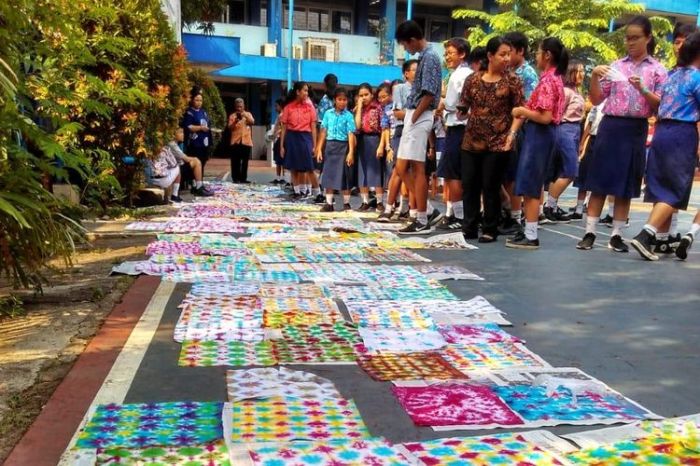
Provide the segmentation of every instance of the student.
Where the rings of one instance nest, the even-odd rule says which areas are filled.
[[[276,177],[272,182],[272,184],[285,184],[285,175],[284,171],[283,160],[280,155],[280,142],[281,124],[279,120],[279,116],[283,110],[284,100],[278,98],[275,102],[275,108],[278,116],[274,124],[272,129],[268,132],[267,137],[268,140],[273,142],[273,159],[276,169]]]
[[[405,82],[394,87],[392,97],[393,113],[395,125],[391,143],[394,155],[394,167],[397,161],[396,156],[403,132],[406,102],[414,80],[418,61],[413,59],[408,59],[402,66],[403,77]],[[388,188],[387,200],[384,212],[380,213],[377,219],[378,222],[389,222],[393,217],[395,213],[395,203],[400,194],[400,201],[398,213],[398,219],[401,220],[408,218],[409,210],[409,200],[407,195],[399,193],[406,188],[402,186],[401,178],[396,170],[392,170],[391,175],[387,184]]]
[[[500,189],[512,142],[515,126],[512,110],[524,103],[522,81],[513,74],[508,72],[512,46],[501,37],[494,37],[486,44],[488,64],[487,71],[479,71],[469,76],[464,82],[458,107],[462,119],[469,115],[461,144],[461,175],[464,211],[463,232],[466,239],[477,239],[481,199],[483,196],[484,212],[480,242],[485,243],[496,241],[498,222],[500,211]]]
[[[378,86],[376,91],[377,99],[383,110],[383,120],[387,125],[382,130],[380,141],[380,147],[384,148],[385,159],[384,164],[384,172],[382,177],[384,182],[383,189],[387,188],[393,171],[394,161],[394,149],[392,145],[392,139],[395,126],[395,119],[393,113],[393,104],[392,99],[394,83],[384,82]],[[383,213],[384,209],[381,210],[377,209],[377,212]],[[379,202],[384,202],[381,198]]]
[[[382,107],[377,100],[372,88],[368,83],[362,83],[358,88],[358,102],[355,109],[355,122],[358,134],[358,150],[359,176],[358,183],[360,190],[362,202],[358,210],[362,212],[370,210],[369,199],[369,187],[374,188],[378,198],[377,211],[382,212],[384,207],[381,201],[383,196],[384,154],[384,148],[380,144],[383,130],[388,128],[389,126]]]
[[[486,71],[488,64],[486,48],[481,46],[478,46],[471,50],[467,58],[467,63],[474,73],[481,71]]]
[[[669,74],[668,79],[660,88],[660,101],[655,136],[652,142],[646,168],[646,184],[644,201],[654,203],[653,208],[645,225],[638,235],[631,241],[632,245],[645,260],[656,261],[660,257],[654,252],[657,230],[669,221],[675,209],[686,210],[689,202],[698,156],[698,135],[697,124],[700,120],[700,39],[700,33],[695,33],[687,37],[679,53],[677,67]]]
[[[317,129],[316,124],[316,111],[312,103],[308,98],[308,86],[305,82],[299,81],[294,84],[287,97],[286,103],[280,117],[282,128],[280,138],[280,155],[284,161],[284,165],[291,173],[293,188],[292,200],[302,199],[301,188],[307,174],[313,174],[314,167],[313,160],[313,151],[316,144]],[[313,195],[320,194],[320,189],[314,188],[319,191]]]
[[[179,163],[181,176],[184,169],[188,169],[193,176],[195,185],[190,191],[191,195],[202,197],[209,197],[215,195],[205,187],[203,183],[203,172],[202,165],[199,159],[187,156],[182,150],[181,146],[184,141],[184,129],[179,127],[176,131],[174,140],[169,142],[167,146],[172,154]],[[179,186],[173,185],[173,192],[175,197],[179,197]]]
[[[522,81],[525,101],[529,100],[539,81],[538,72],[529,64],[529,38],[521,32],[516,31],[505,34],[505,40],[511,44],[513,48],[511,55],[511,68]],[[522,208],[522,198],[514,194],[515,183],[522,137],[522,129],[515,139],[514,150],[510,151],[509,160],[504,179],[504,186],[509,198],[510,218],[505,218],[500,231],[504,234],[513,234],[521,230]]]
[[[548,198],[544,210],[544,214],[552,223],[567,223],[571,221],[572,217],[558,206],[558,199],[575,178],[578,171],[578,153],[581,135],[581,122],[583,118],[585,102],[583,96],[578,92],[578,88],[582,85],[584,76],[584,68],[582,62],[573,61],[569,64],[564,81],[564,93],[565,97],[564,110],[561,124],[556,127],[555,148],[555,164],[559,169],[554,182],[550,184],[548,191]]]
[[[446,213],[444,218],[435,227],[440,230],[461,230],[464,217],[461,166],[461,154],[460,147],[464,136],[465,122],[457,117],[459,101],[462,89],[466,80],[473,72],[466,62],[470,49],[465,39],[461,38],[452,38],[445,43],[445,59],[446,65],[452,72],[447,84],[446,94],[443,103],[446,132],[445,147],[437,168],[437,175],[445,179],[446,191]]]
[[[182,125],[185,131],[185,138],[186,152],[188,156],[195,157],[200,160],[203,170],[209,157],[209,148],[212,142],[212,137],[210,129],[210,120],[206,111],[202,108],[203,104],[203,96],[201,88],[194,86],[191,91],[190,105],[185,113]]]
[[[629,215],[631,199],[640,196],[645,163],[645,144],[648,126],[648,118],[657,110],[659,103],[658,93],[667,76],[665,68],[652,57],[655,47],[651,23],[646,16],[635,16],[627,25],[624,32],[628,55],[609,66],[598,66],[593,71],[591,80],[590,97],[593,104],[597,105],[607,98],[603,111],[605,115],[601,123],[593,152],[590,159],[584,188],[591,192],[587,210],[586,231],[584,237],[577,245],[578,249],[589,250],[594,246],[596,229],[606,195],[615,195],[613,230],[607,247],[616,252],[628,253],[629,249],[622,239],[622,230]]]
[[[395,34],[395,38],[409,54],[420,53],[414,82],[407,100],[403,132],[397,156],[396,171],[411,193],[415,196],[417,213],[416,220],[398,231],[399,234],[429,234],[431,230],[428,220],[427,209],[428,186],[425,172],[426,150],[429,135],[432,127],[433,113],[439,103],[442,75],[440,58],[432,46],[427,42],[419,25],[414,21],[406,21],[399,25]]]
[[[577,202],[570,216],[572,220],[582,220],[585,201],[587,195],[587,191],[581,187],[585,184],[585,179],[587,172],[588,162],[594,146],[598,128],[603,117],[602,111],[604,102],[596,106],[592,107],[586,119],[580,144],[579,151],[579,167],[576,179],[574,181],[574,186],[578,188]]]
[[[523,196],[523,204],[526,222],[525,229],[506,241],[506,247],[520,249],[539,249],[538,228],[539,206],[543,187],[552,156],[555,141],[556,125],[560,124],[564,110],[564,88],[561,76],[565,74],[568,67],[569,56],[567,51],[559,39],[550,36],[542,41],[536,55],[537,66],[542,72],[539,83],[525,106],[514,108],[512,114],[515,119],[515,131],[527,120],[523,133],[522,148],[518,162],[516,182],[514,192],[518,196]],[[511,143],[517,133],[511,133]]]
[[[333,190],[341,191],[343,198],[343,210],[350,210],[350,192],[345,173],[344,167],[354,163],[356,125],[352,113],[347,110],[348,97],[346,91],[342,88],[336,88],[334,92],[334,103],[335,107],[326,111],[321,122],[321,129],[316,150],[316,158],[324,163],[324,170],[322,176],[322,182],[325,189],[325,203],[320,212],[334,212]]]

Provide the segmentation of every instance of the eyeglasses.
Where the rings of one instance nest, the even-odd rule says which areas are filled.
[[[635,35],[637,36],[625,36],[624,39],[625,42],[635,42],[640,40],[646,36]]]

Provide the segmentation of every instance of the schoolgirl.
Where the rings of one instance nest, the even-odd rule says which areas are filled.
[[[380,142],[380,147],[384,147],[385,159],[385,169],[383,177],[384,184],[383,188],[387,190],[389,181],[393,172],[394,160],[394,148],[392,144],[393,133],[395,132],[395,119],[393,111],[393,103],[392,98],[394,83],[385,82],[378,86],[376,93],[378,101],[382,107],[384,112],[384,121],[388,124],[382,131]]]
[[[584,205],[587,196],[587,192],[583,187],[586,177],[588,164],[594,145],[600,123],[603,117],[602,111],[604,103],[592,107],[587,116],[584,126],[579,149],[579,167],[578,172],[573,184],[578,189],[577,202],[570,216],[572,220],[581,220],[583,216]]]
[[[202,108],[203,104],[203,96],[201,88],[197,87],[192,87],[191,94],[190,105],[185,113],[182,125],[185,131],[185,140],[186,154],[191,157],[194,157],[200,160],[203,171],[209,156],[209,149],[213,141],[210,129],[210,120],[206,111]]]
[[[556,126],[561,122],[564,110],[565,97],[562,77],[568,68],[569,54],[559,39],[550,37],[542,41],[536,54],[537,67],[542,71],[539,83],[525,106],[513,108],[512,114],[515,119],[514,130],[510,135],[509,142],[513,141],[520,126],[527,121],[523,134],[522,146],[516,174],[515,195],[522,196],[526,223],[524,231],[520,231],[506,242],[507,247],[519,249],[539,249],[538,226],[540,199],[553,153],[556,134]]]
[[[360,190],[362,201],[359,211],[366,211],[370,210],[369,199],[369,191],[370,187],[374,188],[378,199],[376,210],[380,212],[384,211],[384,206],[380,201],[383,196],[385,162],[384,155],[384,147],[380,146],[381,135],[383,130],[389,127],[389,123],[380,104],[373,93],[372,87],[367,83],[362,83],[358,89],[358,103],[355,109],[355,122],[358,134],[358,144],[357,151],[358,155],[359,173],[358,183]]]
[[[607,247],[617,252],[628,252],[629,248],[622,239],[622,229],[626,223],[629,214],[631,199],[640,196],[645,164],[645,145],[648,128],[648,118],[657,110],[660,100],[658,94],[667,76],[665,68],[652,57],[655,47],[651,23],[646,16],[635,16],[627,25],[624,32],[628,55],[609,66],[598,66],[593,70],[590,91],[590,99],[595,106],[607,98],[603,111],[604,115],[589,163],[584,189],[591,192],[587,210],[586,233],[576,248],[583,250],[592,250],[596,236],[596,230],[606,195],[615,196],[612,236]]]

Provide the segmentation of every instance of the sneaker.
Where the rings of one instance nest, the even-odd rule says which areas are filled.
[[[365,212],[369,210],[370,208],[369,204],[367,203],[362,203],[358,209],[357,210],[361,212]]]
[[[278,179],[275,179],[271,181],[268,183],[276,185],[280,182],[279,181]]]
[[[384,212],[380,213],[376,221],[380,223],[388,223],[390,222],[393,215],[394,215],[394,211],[392,209],[392,212],[388,213],[389,212]]]
[[[431,226],[428,224],[424,224],[416,220],[415,220],[403,228],[397,231],[399,235],[423,235],[430,234],[432,230]]]
[[[445,215],[438,210],[434,208],[432,212],[428,217],[428,223],[431,227],[437,224],[444,216]]]
[[[680,244],[681,238],[681,237],[680,233],[678,233],[674,236],[669,236],[669,244],[672,250],[675,251]]]
[[[687,257],[687,252],[691,247],[694,241],[694,237],[691,233],[687,233],[681,238],[678,246],[675,251],[676,257],[684,261]]]
[[[299,200],[304,196],[300,193],[298,193],[294,192],[288,196],[291,201],[297,201]]]
[[[666,240],[657,240],[655,243],[655,247],[653,250],[654,253],[667,254],[674,254],[674,249],[671,245],[671,239],[667,238]]]
[[[631,244],[644,259],[651,261],[656,261],[660,258],[654,253],[655,237],[643,228],[638,235],[631,240]]]
[[[583,217],[583,213],[579,213],[574,210],[569,216],[571,220],[581,220]]]
[[[444,231],[454,231],[462,229],[462,220],[457,218],[454,216],[448,216],[450,217],[445,217],[437,224],[436,229]]]
[[[345,203],[343,206],[343,211],[348,211],[352,210],[352,208],[350,204],[349,203]]]
[[[589,233],[591,232],[585,234],[582,240],[577,243],[576,248],[580,250],[591,250],[593,247],[596,237],[597,236],[593,233]]]
[[[620,235],[615,235],[610,238],[608,245],[608,248],[616,252],[625,253],[629,252],[629,248],[624,242]]]
[[[326,202],[325,196],[323,194],[319,194],[314,197],[314,203],[317,204],[322,204]]]
[[[499,234],[506,235],[514,235],[523,229],[521,225],[516,219],[510,218],[506,219],[503,223],[499,228]]]
[[[210,197],[214,196],[214,193],[210,192],[206,187],[203,186],[199,188],[192,188],[190,191],[191,194],[195,196],[202,197]]]
[[[506,247],[510,248],[519,249],[524,249],[531,250],[538,249],[540,245],[539,239],[529,240],[522,231],[513,237],[506,240]]]
[[[406,210],[408,211],[402,212],[398,212],[397,219],[397,220],[401,221],[405,221],[409,219],[410,215],[410,211]]]
[[[569,223],[571,220],[571,216],[559,207],[555,208],[549,208],[549,213],[547,212],[547,208],[545,208],[545,216],[554,223]]]
[[[376,208],[378,205],[379,204],[377,198],[375,197],[370,196],[369,202],[368,203],[371,209],[372,208]]]
[[[385,207],[383,203],[377,203],[376,207],[375,208],[376,212],[384,212]]]
[[[541,214],[538,219],[538,225],[542,225],[554,223],[555,222],[553,222],[543,214]]]
[[[471,232],[463,232],[463,236],[465,240],[473,240],[478,239],[478,232],[474,231],[469,231]]]
[[[183,199],[178,195],[171,195],[170,200],[171,202],[176,203],[182,203],[183,201]]]
[[[613,219],[610,215],[606,215],[606,216],[602,218],[599,220],[599,224],[601,224],[605,225],[610,228],[612,228],[613,224]]]
[[[333,212],[334,210],[334,209],[333,205],[327,203],[326,202],[320,210],[320,212]]]

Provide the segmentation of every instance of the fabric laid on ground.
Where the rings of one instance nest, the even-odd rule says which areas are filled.
[[[326,298],[317,299],[295,298],[265,298],[262,305],[264,312],[264,326],[270,328],[283,328],[287,326],[311,325],[315,324],[339,322],[344,320],[334,300]]]
[[[361,439],[370,437],[353,400],[335,399],[312,400],[287,397],[277,397],[260,400],[247,400],[224,404],[223,419],[225,437],[230,444],[260,442],[287,442],[295,440],[322,441],[334,439]]]
[[[393,301],[348,301],[346,305],[353,321],[360,327],[383,328],[396,328],[431,329],[435,327],[434,323],[428,312],[416,307],[401,306]]]
[[[261,287],[261,283],[251,282],[221,283],[214,283],[208,282],[206,283],[194,283],[188,293],[188,296],[202,296],[215,299],[226,296],[234,296],[257,295],[260,291]]]
[[[274,340],[273,344],[280,364],[319,363],[350,363],[355,362],[357,354],[366,351],[355,327],[345,322],[337,322],[303,326],[290,326],[282,329],[282,339]]]
[[[481,324],[479,325],[439,325],[438,330],[443,336],[448,343],[457,345],[486,344],[503,342],[514,343],[521,343],[522,340],[504,331],[497,324]]]
[[[439,332],[433,330],[421,329],[365,328],[359,328],[358,331],[367,350],[372,353],[404,353],[439,350],[448,344]]]
[[[267,298],[301,298],[316,299],[325,298],[329,297],[325,293],[322,287],[312,284],[296,284],[292,285],[280,284],[263,284],[260,289],[260,296]]]
[[[103,466],[123,465],[130,466],[231,466],[228,449],[223,439],[209,444],[195,444],[176,447],[154,447],[138,449],[114,448],[98,449],[95,466]]]
[[[117,404],[99,405],[94,414],[79,434],[76,444],[76,448],[109,448],[113,447],[140,448],[155,446],[185,446],[198,445],[221,439],[223,434],[221,421],[222,403],[214,402],[167,402],[165,403],[137,404]]]
[[[521,344],[506,342],[496,342],[492,343],[477,343],[466,345],[449,345],[440,350],[440,354],[454,367],[463,372],[490,370],[497,370],[530,366],[537,367],[550,366],[545,361]]]
[[[240,222],[228,219],[218,218],[204,218],[179,218],[168,221],[163,230],[167,233],[245,233],[245,229]]]
[[[275,445],[267,447],[261,447],[250,450],[250,455],[255,466],[344,466],[348,465],[385,466],[403,466],[413,464],[391,445],[382,439],[360,439],[356,440],[332,440],[324,442],[295,442],[283,446]]]
[[[247,341],[188,341],[183,341],[178,363],[179,366],[200,367],[225,366],[272,366],[278,363],[272,341],[251,342]]]
[[[422,289],[416,288],[392,288],[376,286],[361,286],[327,285],[322,287],[328,296],[348,302],[354,300],[390,300],[413,301],[418,299],[435,300],[456,300],[459,299],[445,287],[427,287]]]
[[[167,222],[160,222],[152,221],[154,222],[144,221],[140,221],[136,222],[132,222],[125,226],[124,231],[164,231],[167,225]]]
[[[247,399],[266,398],[284,396],[303,399],[318,399],[332,398],[337,399],[342,397],[332,382],[324,378],[308,372],[292,370],[282,368],[264,368],[227,371],[226,377],[228,400],[234,402]]]
[[[460,266],[448,265],[415,265],[414,268],[427,277],[434,280],[471,280],[482,281],[485,280],[481,277]]]
[[[437,353],[421,352],[417,353],[384,353],[376,355],[358,355],[358,365],[373,379],[381,381],[423,379],[427,380],[440,379],[466,379],[466,376],[454,368]]]

